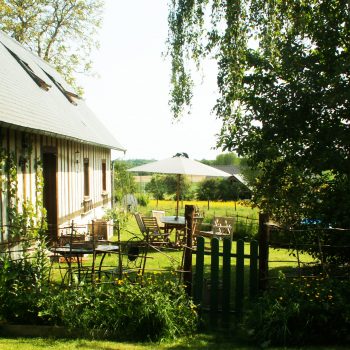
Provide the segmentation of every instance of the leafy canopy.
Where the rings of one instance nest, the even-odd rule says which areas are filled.
[[[349,74],[350,20],[349,1],[341,0],[172,0],[169,4],[169,20],[168,53],[172,61],[172,89],[170,102],[175,118],[180,117],[186,106],[190,105],[192,93],[191,67],[190,60],[200,64],[202,58],[211,57],[216,60],[218,68],[217,84],[220,94],[214,109],[223,122],[217,145],[228,151],[235,151],[240,156],[249,158],[250,165],[260,172],[256,182],[255,201],[260,207],[280,218],[291,222],[298,221],[301,216],[317,216],[333,224],[346,225],[350,224],[346,218],[350,208],[350,159]]]
[[[96,38],[97,30],[101,25],[103,0],[0,0],[0,29],[4,31],[26,47],[51,64],[66,78],[67,82],[76,87],[74,74],[78,73],[91,71],[91,66],[90,54],[93,48],[99,47]]]

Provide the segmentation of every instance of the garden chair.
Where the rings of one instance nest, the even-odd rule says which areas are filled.
[[[224,238],[228,238],[232,241],[233,237],[234,225],[235,221],[233,217],[214,217],[211,224],[211,230],[206,231],[201,229],[197,234],[197,235],[205,237],[212,238],[216,237],[221,239]]]
[[[158,245],[168,244],[169,242],[169,237],[170,233],[162,231],[158,224],[157,218],[152,216],[150,217],[142,217],[142,221],[144,225],[146,231],[147,237],[148,242],[154,244],[154,243]]]
[[[159,210],[152,210],[152,216],[156,218],[157,220],[158,225],[160,229],[164,231],[165,229],[165,225],[161,220],[161,218],[165,216],[165,211]]]
[[[192,239],[192,245],[195,246],[197,245],[197,240],[196,240],[199,235],[200,237],[200,231],[202,227],[202,225],[204,218],[202,217],[196,217],[196,215],[193,219]]]
[[[142,214],[138,213],[134,213],[134,216],[138,225],[140,231],[143,236],[145,236],[147,232],[147,231],[144,224],[142,220]]]
[[[113,280],[127,278],[135,283],[136,280],[144,275],[148,250],[148,244],[145,240],[141,240],[137,237],[133,237],[126,242],[120,245],[120,250],[118,255],[117,253],[118,260],[116,266],[111,269],[105,269],[100,271],[100,277],[104,275],[109,279]]]
[[[213,224],[213,233],[215,237],[222,238],[229,238],[232,242],[234,229],[235,220],[233,217],[214,217]]]

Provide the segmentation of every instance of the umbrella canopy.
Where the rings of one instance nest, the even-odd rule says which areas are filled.
[[[231,174],[217,169],[194,160],[188,158],[183,156],[177,156],[169,158],[162,160],[153,162],[139,166],[128,169],[128,171],[135,172],[150,172],[155,173],[174,174],[178,174],[178,186],[179,182],[180,175],[196,175],[212,177],[230,177]],[[179,193],[179,189],[177,192],[177,207],[176,214],[178,217]]]

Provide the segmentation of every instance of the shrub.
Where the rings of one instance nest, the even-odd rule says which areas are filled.
[[[350,281],[325,278],[321,276],[313,279],[307,278],[288,280],[281,274],[274,288],[268,291],[260,298],[252,309],[247,315],[245,322],[245,327],[253,336],[255,340],[265,345],[310,345],[333,344],[350,344],[350,298],[349,293]]]
[[[38,305],[41,289],[38,287],[42,285],[38,282],[38,275],[39,271],[37,266],[24,259],[16,261],[12,260],[7,257],[3,257],[0,261],[0,316],[1,319],[14,323],[35,323],[40,321],[38,317]]]
[[[145,194],[138,194],[136,197],[139,205],[143,207],[147,207],[147,206],[149,202],[149,197]]]
[[[84,285],[77,289],[58,291],[51,293],[42,299],[40,316],[51,324],[64,325],[71,329],[79,329],[93,336],[100,336],[122,340],[159,340],[165,338],[169,339],[192,333],[195,329],[197,321],[197,316],[194,306],[181,287],[169,281],[159,283],[153,279],[148,279],[143,285],[130,283],[126,280],[117,280],[114,284],[107,283],[96,286]]]

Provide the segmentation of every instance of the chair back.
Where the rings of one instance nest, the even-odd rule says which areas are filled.
[[[142,221],[144,225],[145,229],[145,231],[152,235],[152,233],[159,234],[160,232],[160,228],[156,217],[150,216],[152,217],[142,217]]]
[[[155,217],[151,216],[152,217],[142,217],[142,220],[145,227],[148,241],[152,243],[167,244],[169,243],[169,232],[161,232],[161,230]]]
[[[156,218],[157,220],[158,225],[160,228],[164,228],[165,226],[165,225],[162,221],[161,223],[161,219],[164,215],[165,217],[165,211],[159,210],[152,210],[152,216]]]
[[[235,219],[232,217],[215,217],[213,221],[213,233],[218,236],[223,236],[230,237],[231,241],[233,235]]]
[[[122,246],[122,268],[123,274],[127,274],[130,279],[130,273],[137,273],[138,276],[143,275],[144,273],[146,263],[148,248],[148,246],[145,241],[141,241],[134,237],[133,237]]]
[[[202,217],[194,217],[193,222],[193,236],[199,236],[199,235],[201,228],[202,223],[204,218]]]
[[[142,219],[142,215],[139,213],[134,213],[135,218],[139,228],[142,234],[145,234],[146,233],[146,229]]]

